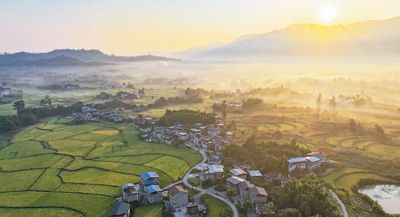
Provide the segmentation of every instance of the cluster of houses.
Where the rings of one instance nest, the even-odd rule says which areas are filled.
[[[247,202],[252,205],[249,211],[252,215],[250,216],[260,216],[264,214],[270,214],[270,211],[273,210],[273,204],[267,200],[268,196],[267,191],[262,187],[256,185],[259,183],[264,183],[265,177],[260,171],[248,169],[245,170],[239,167],[235,167],[229,171],[230,177],[225,180],[225,186],[226,192],[220,195],[229,198],[233,202],[241,206]],[[217,157],[209,157],[208,162],[198,166],[196,169],[201,172],[193,176],[203,181],[208,180],[215,184],[217,180],[224,180],[225,171],[220,159],[214,159]]]
[[[135,115],[128,116],[124,114],[125,109],[121,107],[117,108],[112,111],[101,111],[97,109],[92,105],[88,104],[89,105],[86,105],[81,108],[81,112],[78,113],[74,113],[67,117],[72,118],[84,121],[97,121],[102,120],[116,123],[127,122],[135,123],[144,122],[150,125],[154,123],[154,122],[153,118],[146,116],[146,117]]]
[[[69,116],[69,118],[74,118],[78,120],[87,121],[96,121],[103,120],[118,123],[122,122],[127,119],[126,118],[123,114],[124,110],[124,108],[117,108],[112,111],[108,112],[103,112],[98,110],[91,105],[86,105],[81,108],[81,112],[79,113],[74,113]]]
[[[185,127],[183,124],[177,123],[172,126],[166,127],[158,126],[154,126],[146,131],[142,136],[146,141],[151,142],[162,143],[170,145],[179,144],[185,144],[193,146],[198,148],[207,149],[214,154],[220,156],[222,153],[224,145],[230,144],[230,143],[233,138],[233,132],[227,131],[224,136],[219,135],[223,129],[224,131],[224,124],[220,118],[217,118],[215,124],[209,125],[204,125],[201,123],[196,123],[190,128]]]
[[[226,179],[226,189],[228,194],[232,200],[239,204],[243,205],[245,202],[249,202],[251,205],[251,212],[253,216],[259,216],[267,214],[272,209],[264,209],[267,207],[271,207],[271,203],[268,203],[268,195],[266,189],[262,187],[256,185],[256,183],[260,183],[265,180],[260,171],[256,170],[248,170],[246,171],[238,167],[230,170],[230,177]]]
[[[140,175],[140,183],[129,183],[122,185],[122,197],[116,199],[116,203],[113,207],[111,211],[110,217],[127,217],[131,216],[131,209],[135,203],[143,205],[147,204],[164,203],[164,208],[167,212],[181,216],[194,217],[201,217],[206,215],[206,209],[205,205],[198,201],[190,202],[188,191],[180,186],[173,186],[166,190],[161,189],[160,185],[159,176],[156,172],[145,172]]]
[[[304,157],[297,157],[288,159],[288,169],[289,173],[297,170],[301,170],[302,171],[307,170],[311,171],[317,169],[326,160],[325,155],[324,153],[320,152],[313,152],[308,154]]]

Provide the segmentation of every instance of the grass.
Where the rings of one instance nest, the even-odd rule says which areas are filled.
[[[135,209],[134,211],[134,215],[132,216],[139,217],[161,217],[162,215],[162,204],[154,204],[156,205],[144,206],[140,207]]]
[[[16,192],[0,193],[0,206],[15,207],[15,208],[24,207],[61,207],[73,209],[83,213],[87,216],[106,216],[109,212],[114,202],[113,198],[101,196],[84,194],[67,193],[59,192],[37,192],[28,191],[24,192]]]
[[[65,183],[61,187],[57,188],[57,191],[64,192],[75,192],[93,194],[99,194],[107,196],[116,197],[120,194],[120,187],[108,186],[95,185],[87,184],[66,183]]]
[[[16,142],[9,145],[3,148],[0,153],[0,159],[4,159],[11,158],[29,156],[39,154],[53,153],[56,151],[49,149],[45,149],[41,144],[39,141],[27,141],[23,142]]]
[[[20,208],[0,208],[0,212],[2,217],[12,217],[19,216],[40,217],[44,217],[42,216],[51,217],[84,217],[81,213],[71,210],[63,208],[24,208],[18,207]]]
[[[61,185],[62,185],[62,183],[59,177],[57,176],[60,171],[61,170],[57,169],[47,168],[40,177],[34,184],[31,188],[33,190],[54,190]]]
[[[35,181],[40,175],[41,174],[43,170],[29,170],[25,171],[11,172],[4,173],[0,173],[0,192],[8,191],[12,191],[27,190]]]
[[[46,155],[32,156],[20,158],[6,159],[0,160],[0,164],[3,171],[11,171],[42,168],[47,168],[58,162],[63,156],[51,154],[44,154]]]
[[[170,175],[173,179],[178,179],[182,177],[186,171],[190,169],[188,163],[185,161],[175,157],[168,156],[164,156],[162,157],[154,160],[145,164],[146,166],[153,167],[165,172]]]
[[[101,123],[76,125],[65,125],[70,119],[48,118],[45,123],[34,125],[21,130],[13,136],[0,136],[0,195],[0,207],[8,206],[18,208],[18,212],[0,208],[0,216],[41,216],[43,212],[48,216],[107,216],[115,202],[114,198],[122,195],[120,186],[126,183],[139,181],[138,175],[143,172],[154,171],[159,174],[162,186],[166,186],[180,177],[192,166],[201,160],[201,155],[187,148],[177,148],[161,144],[150,144],[139,139],[138,131],[131,126],[124,124]],[[139,208],[138,213],[142,216],[161,215],[161,207],[156,206]]]
[[[203,197],[202,195],[202,200],[203,200],[207,207],[207,215],[211,217],[212,216],[218,217],[225,209],[230,209],[230,207],[225,203],[209,195],[204,195]]]
[[[104,185],[119,186],[123,183],[135,182],[139,181],[139,177],[133,175],[123,174],[117,172],[107,171],[99,169],[93,168],[89,168],[76,171],[62,171],[60,175],[64,182],[76,183],[95,184]]]
[[[373,172],[361,169],[355,168],[344,168],[336,171],[328,175],[323,177],[324,180],[329,183],[338,188],[342,188],[348,191],[348,192],[352,192],[352,186],[356,184],[362,179],[372,179],[386,181],[391,181],[390,179],[383,177],[373,173]]]
[[[50,141],[49,144],[51,148],[57,149],[59,153],[70,154],[70,155],[79,156],[83,156],[87,154],[92,148],[95,144],[97,142],[93,141],[81,141],[69,139],[64,139],[62,140]]]

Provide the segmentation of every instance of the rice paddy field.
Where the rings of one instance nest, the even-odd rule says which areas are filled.
[[[137,129],[123,124],[116,125],[108,123],[93,123],[78,125],[70,125],[68,119],[60,118],[55,118],[42,123],[23,129],[11,137],[0,137],[0,200],[0,216],[81,216],[85,217],[96,216],[108,216],[116,197],[120,196],[121,192],[120,188],[121,184],[138,181],[140,172],[153,171],[159,173],[162,186],[166,186],[183,176],[187,170],[201,160],[201,156],[190,149],[182,148],[176,148],[161,144],[152,144],[139,140]],[[139,208],[136,216],[160,216],[161,213],[146,211],[152,207]]]

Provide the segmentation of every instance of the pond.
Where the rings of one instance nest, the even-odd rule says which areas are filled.
[[[385,184],[387,185],[374,185],[365,187],[359,190],[359,192],[369,196],[369,197],[378,202],[379,205],[381,205],[385,212],[389,213],[390,214],[400,214],[400,186],[396,185],[389,185]]]

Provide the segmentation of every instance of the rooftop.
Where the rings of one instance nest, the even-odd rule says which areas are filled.
[[[247,174],[245,171],[239,168],[233,168],[235,169],[231,169],[230,172],[231,173],[235,176],[243,175]]]
[[[252,170],[248,171],[248,172],[251,177],[262,177],[262,175],[260,171],[258,170]]]
[[[161,190],[160,186],[158,185],[151,185],[146,187],[146,191],[149,193],[160,192]]]
[[[303,157],[295,157],[297,158],[292,158],[288,159],[288,162],[289,164],[294,163],[299,163],[304,162],[307,160]]]
[[[220,173],[224,172],[224,166],[222,165],[208,165],[208,173]]]
[[[119,200],[113,207],[111,211],[111,216],[120,216],[128,213],[130,209],[130,204],[122,200]]]
[[[250,190],[251,193],[254,194],[258,195],[265,196],[265,197],[268,196],[268,195],[265,189],[261,187],[257,187],[257,186],[251,189]]]
[[[233,176],[229,178],[228,177],[227,181],[232,184],[235,185],[236,185],[242,182],[246,182],[247,181],[239,177]]]
[[[146,180],[154,178],[159,178],[159,175],[155,172],[145,172],[140,174],[141,179]]]
[[[181,192],[185,193],[189,192],[180,186],[173,186],[175,187],[171,187],[169,190],[169,194],[172,195],[176,195],[176,194]]]
[[[139,187],[136,183],[136,185],[132,183],[130,183],[122,185],[122,187],[123,191],[127,194],[133,194],[138,192]]]
[[[313,163],[320,161],[320,159],[316,157],[307,157],[305,158],[308,162],[309,161]]]

